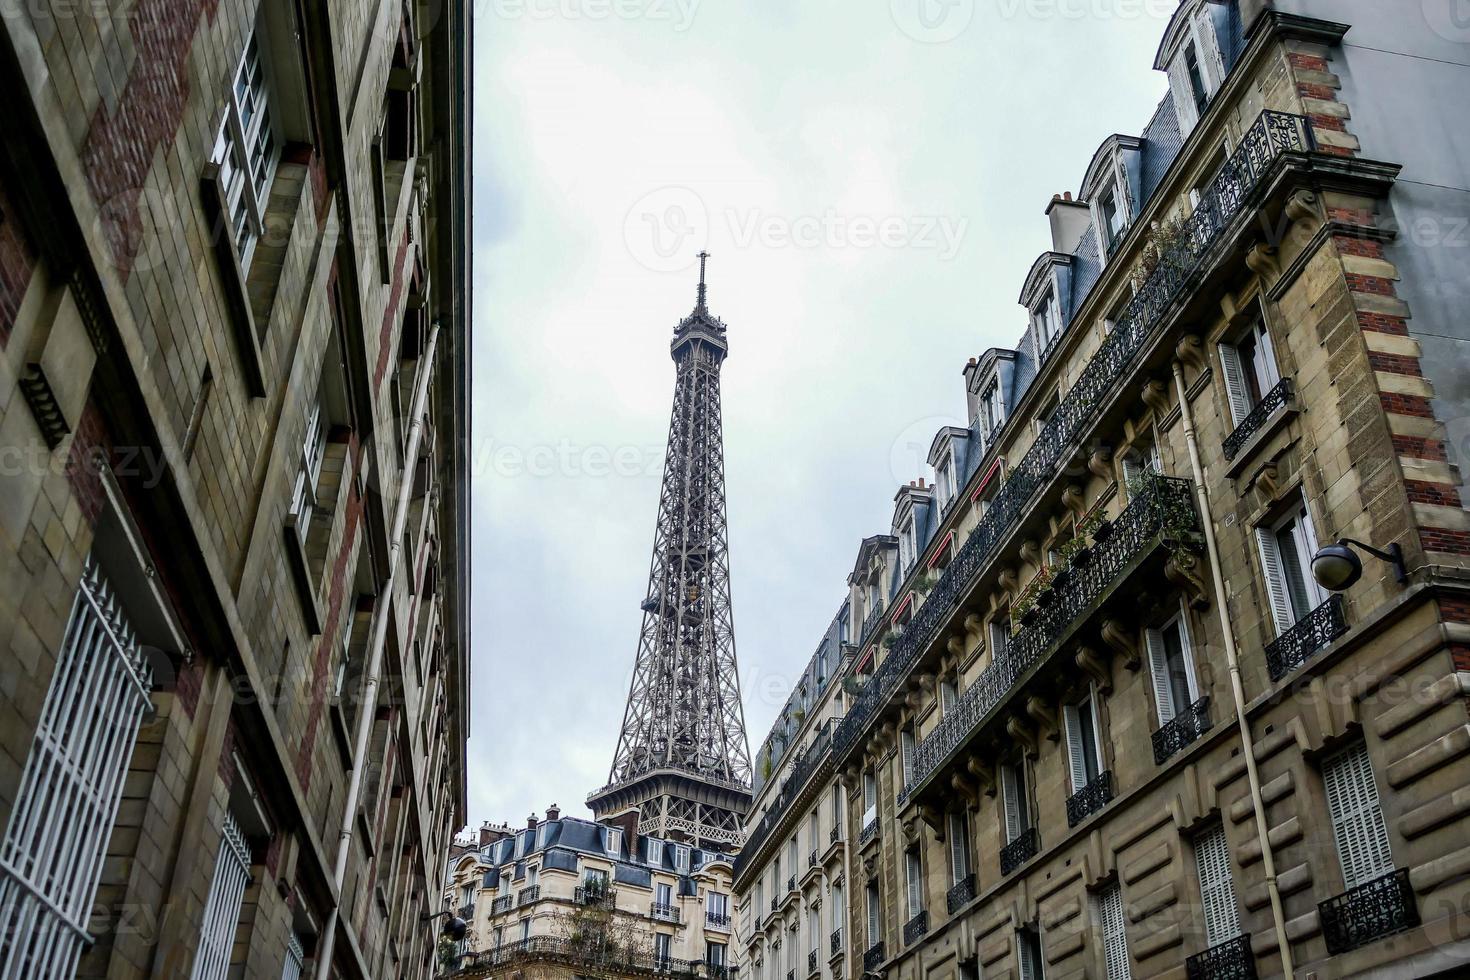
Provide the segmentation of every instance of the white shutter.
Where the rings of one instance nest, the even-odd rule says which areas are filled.
[[[1120,886],[1114,885],[1098,895],[1096,900],[1097,912],[1102,934],[1106,979],[1111,980],[1129,980],[1131,975],[1126,938],[1126,924],[1122,905]]]
[[[920,858],[916,850],[906,851],[908,914],[910,918],[918,915],[922,910],[922,875]]]
[[[1250,413],[1252,407],[1238,350],[1231,344],[1222,344],[1217,345],[1233,421],[1236,426],[1240,425]]]
[[[1208,75],[1207,90],[1213,94],[1224,83],[1225,73],[1222,53],[1211,16],[1211,3],[1202,4],[1196,18],[1194,27],[1198,45],[1197,50],[1200,54],[1201,69]]]
[[[1336,843],[1347,889],[1351,889],[1391,872],[1394,868],[1387,830],[1380,806],[1379,796],[1365,743],[1360,742],[1330,758],[1323,766],[1323,779]]]
[[[1207,946],[1214,946],[1235,938],[1242,933],[1231,872],[1228,845],[1223,826],[1218,826],[1196,839],[1195,850],[1205,925]]]
[[[951,883],[958,884],[969,874],[968,861],[968,835],[965,812],[960,811],[950,813],[949,820],[949,844],[952,876]]]
[[[1263,568],[1267,594],[1279,635],[1292,627],[1296,621],[1286,588],[1285,576],[1279,552],[1279,546],[1274,534],[1268,527],[1256,527],[1256,532]]]
[[[1002,780],[1002,790],[1007,842],[1014,841],[1025,829],[1021,826],[1019,800],[1019,782],[1014,766],[1004,765],[1001,770]]]
[[[1181,136],[1186,138],[1198,122],[1198,116],[1182,48],[1168,68],[1169,85],[1179,120]]]
[[[1327,594],[1317,581],[1312,573],[1312,560],[1319,546],[1319,540],[1307,506],[1304,502],[1299,512],[1298,537],[1307,592],[1311,598],[1313,606],[1319,605],[1327,599]]]
[[[1016,933],[1017,953],[1021,980],[1044,980],[1040,960],[1040,943],[1039,936],[1032,932],[1024,930]]]
[[[911,782],[914,769],[914,758],[915,746],[913,732],[906,730],[901,733],[901,748],[902,780],[905,787]]]
[[[305,957],[304,950],[297,935],[293,932],[288,935],[286,957],[281,980],[300,980]]]
[[[1085,788],[1088,782],[1085,755],[1085,743],[1079,709],[1076,705],[1068,705],[1063,708],[1065,730],[1068,749],[1072,791],[1078,792]]]
[[[1148,629],[1146,635],[1149,660],[1160,727],[1168,723],[1182,706],[1175,706],[1168,675],[1167,652],[1162,633],[1159,629]]]
[[[880,940],[880,906],[879,895],[876,887],[869,887],[867,894],[867,938],[869,947],[876,945]]]

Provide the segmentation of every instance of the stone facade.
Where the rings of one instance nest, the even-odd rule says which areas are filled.
[[[179,977],[221,957],[233,976],[431,976],[436,939],[419,915],[437,905],[436,880],[463,807],[468,668],[466,412],[469,349],[468,162],[469,24],[464,4],[185,0],[77,4],[44,2],[18,5],[0,23],[0,76],[9,95],[0,168],[0,667],[0,929],[60,929],[46,976]],[[68,676],[90,676],[128,656],[138,710],[104,717],[91,680],[67,703]],[[48,758],[101,762],[104,733],[117,731],[118,769],[51,779]],[[78,869],[71,885],[48,881],[28,862],[40,854]],[[37,921],[21,914],[36,890],[64,908]],[[70,629],[107,620],[108,640]],[[3,948],[0,976],[13,976],[15,949]],[[241,892],[223,887],[238,860]],[[41,801],[57,786],[71,803]]]
[[[991,351],[965,368],[972,426],[936,438],[936,490],[918,480],[895,500],[895,549],[869,548],[849,600],[856,622],[876,594],[879,622],[856,638],[851,681],[862,686],[813,764],[794,773],[772,816],[759,796],[753,817],[791,828],[834,781],[847,794],[844,836],[852,842],[845,954],[830,975],[1044,977],[1459,976],[1470,961],[1465,813],[1470,771],[1467,518],[1427,338],[1470,340],[1462,322],[1418,314],[1408,297],[1433,287],[1404,275],[1420,259],[1394,212],[1407,206],[1399,175],[1428,152],[1411,143],[1370,158],[1353,121],[1382,114],[1374,90],[1344,82],[1353,12],[1375,21],[1370,5],[1336,4],[1331,22],[1305,15],[1302,4],[1185,2],[1167,29],[1156,67],[1170,75],[1170,94],[1142,138],[1110,137],[1090,166],[1080,195],[1051,203],[1054,250],[1039,258],[1021,296],[1032,322],[1016,351]],[[1361,549],[1362,579],[1331,595],[1309,570],[1317,548],[1343,538],[1403,550],[1404,576]],[[757,978],[789,976],[753,899],[768,858],[752,855],[736,872],[738,899],[763,921],[747,937]],[[958,467],[946,448],[963,442],[971,459]]]

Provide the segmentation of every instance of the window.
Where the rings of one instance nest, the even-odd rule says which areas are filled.
[[[1161,627],[1147,630],[1147,644],[1160,727],[1168,723],[1177,714],[1189,708],[1198,697],[1198,690],[1183,610]]]
[[[673,849],[675,869],[682,873],[687,873],[690,868],[690,862],[691,852],[689,847],[685,845],[676,844]]]
[[[709,891],[706,897],[707,912],[710,916],[722,921],[728,917],[728,908],[729,896],[724,893]]]
[[[722,970],[728,963],[726,944],[711,942],[707,942],[705,960],[708,965],[718,970]]]
[[[466,884],[461,887],[460,903],[461,907],[470,906],[474,905],[475,893],[475,886],[472,884]]]
[[[1196,112],[1202,115],[1207,107],[1209,96],[1199,60],[1197,47],[1195,43],[1191,42],[1184,51],[1184,64]]]
[[[1041,943],[1039,933],[1030,928],[1017,931],[1017,956],[1021,980],[1044,980],[1044,974]]]
[[[539,884],[539,865],[530,865],[527,870],[527,887],[533,887]]]
[[[964,810],[950,812],[948,822],[948,831],[951,873],[951,884],[958,884],[964,881],[971,873],[969,856],[970,850],[968,820]]]
[[[820,839],[818,810],[814,808],[809,814],[808,829],[811,852],[819,853],[822,847],[822,843]]]
[[[999,657],[1004,656],[1008,649],[1011,626],[1009,618],[998,616],[989,623],[989,644],[992,661]]]
[[[1054,343],[1061,332],[1062,326],[1059,306],[1054,289],[1049,289],[1044,300],[1032,313],[1035,336],[1036,351],[1038,360],[1043,359],[1050,351]]]
[[[1007,843],[1016,840],[1031,827],[1024,763],[1018,762],[1013,764],[1003,764],[1001,770],[1003,811]]]
[[[945,717],[950,713],[958,699],[958,689],[955,677],[951,676],[943,679],[940,683],[939,691],[942,712]]]
[[[1288,514],[1272,525],[1255,528],[1265,577],[1266,590],[1278,632],[1284,632],[1326,600],[1325,593],[1310,572],[1312,558],[1317,549],[1317,539],[1306,504],[1298,502]]]
[[[304,947],[298,935],[293,932],[288,934],[287,941],[286,955],[281,980],[300,980],[305,959]]]
[[[1118,185],[1115,184],[1104,192],[1099,204],[1099,213],[1102,222],[1103,237],[1106,251],[1110,256],[1124,235],[1126,224],[1126,215],[1122,207]]]
[[[228,94],[224,118],[211,153],[211,161],[219,166],[220,181],[236,247],[242,266],[248,268],[255,246],[264,228],[264,216],[270,185],[280,158],[281,146],[275,131],[268,74],[257,27],[251,34]]]
[[[1236,426],[1241,425],[1252,411],[1281,380],[1269,334],[1263,317],[1258,316],[1234,341],[1219,343],[1218,348],[1232,417]]]
[[[840,785],[834,785],[832,789],[831,800],[833,829],[836,839],[841,839],[843,835],[843,793]]]
[[[1242,933],[1230,867],[1230,857],[1223,824],[1201,835],[1195,840],[1195,852],[1206,932],[1206,945],[1212,947],[1236,938]]]
[[[666,882],[658,882],[655,886],[655,904],[666,908],[672,905],[672,889],[670,884]]]
[[[912,512],[903,519],[899,527],[898,532],[900,551],[900,562],[901,574],[906,576],[917,558],[915,527],[914,516]]]
[[[195,980],[225,976],[228,972],[245,891],[249,882],[250,850],[243,833],[232,815],[226,810],[213,877],[205,907],[200,942],[193,965],[192,976]]]
[[[1001,395],[999,379],[995,378],[989,383],[982,396],[980,411],[983,433],[987,438],[1004,423],[1005,416],[1004,409],[1004,401]]]
[[[937,502],[940,508],[944,509],[956,497],[956,484],[953,451],[945,452],[936,470],[936,488]]]
[[[548,822],[544,821],[537,826],[535,849],[539,851],[544,849],[548,843],[551,827]]]
[[[867,921],[866,925],[868,944],[869,948],[877,945],[881,940],[881,907],[879,889],[877,884],[871,882],[866,889]]]
[[[1096,911],[1102,935],[1106,980],[1129,980],[1131,975],[1126,938],[1126,924],[1119,885],[1113,885],[1095,896]]]
[[[527,918],[520,920],[519,924],[520,932],[520,940],[524,943],[530,938],[531,920]]]
[[[1163,475],[1163,468],[1157,442],[1150,442],[1143,445],[1135,445],[1122,459],[1122,464],[1125,484],[1130,488],[1136,488],[1147,473]]]
[[[1394,867],[1385,820],[1381,812],[1379,795],[1366,745],[1361,741],[1326,760],[1321,768],[1334,837],[1343,873],[1345,887],[1350,890],[1392,872]]]
[[[327,440],[327,433],[320,395],[309,405],[298,467],[298,472],[292,499],[291,514],[295,519],[297,533],[302,545],[306,543],[312,519],[319,505],[317,492]]]
[[[877,794],[877,784],[875,774],[870,770],[863,772],[863,801],[864,811],[862,817],[862,826],[864,830],[876,820]]]
[[[907,901],[908,918],[912,919],[923,911],[923,882],[921,858],[917,847],[912,847],[905,852],[905,858]]]
[[[671,951],[672,936],[664,933],[655,934],[655,961],[658,969],[667,969],[672,960]]]
[[[914,771],[915,740],[912,728],[908,727],[900,731],[901,763],[901,771],[902,782],[905,787],[912,781]]]
[[[651,838],[647,840],[648,858],[649,863],[655,866],[662,866],[664,860],[663,855],[664,845],[662,841]]]
[[[1094,692],[1077,704],[1065,706],[1063,710],[1068,748],[1073,793],[1079,792],[1089,785],[1101,772],[1102,764],[1098,732],[1095,696]]]
[[[621,851],[622,831],[620,828],[605,828],[605,849],[608,854],[615,857],[619,855]]]
[[[605,869],[589,868],[584,871],[583,882],[585,887],[594,894],[604,894],[609,884],[609,875]]]

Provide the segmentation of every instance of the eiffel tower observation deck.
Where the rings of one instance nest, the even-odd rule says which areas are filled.
[[[708,253],[700,253],[700,278],[695,309],[676,326],[670,349],[676,368],[675,388],[656,529],[636,661],[608,784],[587,799],[598,819],[616,818],[637,810],[637,832],[727,851],[743,844],[742,820],[751,803],[751,765],[739,688],[731,605],[719,372],[728,352],[725,324],[707,309],[705,275]]]

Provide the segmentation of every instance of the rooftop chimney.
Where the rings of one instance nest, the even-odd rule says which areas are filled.
[[[1059,253],[1075,254],[1082,237],[1091,224],[1091,212],[1086,203],[1074,200],[1070,191],[1058,197],[1054,197],[1047,207],[1046,213],[1050,221],[1052,236],[1052,250]]]
[[[534,830],[537,826],[539,821],[536,815],[533,813],[527,817],[527,829]]]
[[[561,812],[558,804],[553,804],[547,808],[545,819],[549,822],[558,820],[560,818]]]

